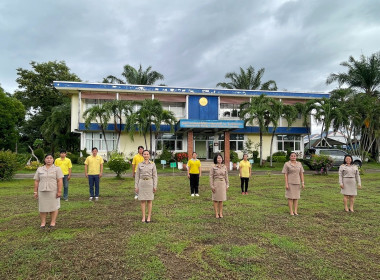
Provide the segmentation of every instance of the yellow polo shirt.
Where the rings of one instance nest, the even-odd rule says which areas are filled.
[[[69,169],[73,168],[72,167],[72,163],[70,159],[66,157],[65,158],[63,161],[61,158],[57,158],[54,163],[54,165],[61,168],[63,175],[68,175],[69,173]]]
[[[250,169],[251,165],[249,161],[245,161],[243,160],[239,162],[239,167],[241,170],[241,176],[244,178],[249,178],[250,176],[249,167]]]
[[[190,159],[187,164],[187,165],[189,169],[189,174],[199,174],[200,172],[201,163],[200,160],[197,159],[197,160]]]
[[[137,168],[139,164],[140,163],[144,161],[144,157],[142,155],[138,154],[136,154],[133,158],[132,165],[135,165],[135,170],[134,170],[136,173],[137,169]]]
[[[100,173],[100,167],[104,162],[102,157],[98,155],[95,157],[91,155],[86,158],[85,163],[88,167],[88,175],[99,175]]]

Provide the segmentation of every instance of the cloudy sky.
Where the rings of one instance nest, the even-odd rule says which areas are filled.
[[[165,76],[164,83],[170,86],[187,87],[214,87],[218,82],[225,81],[224,76],[227,72],[238,71],[240,67],[246,68],[251,64],[256,70],[262,67],[266,69],[263,81],[276,80],[279,89],[293,91],[318,91],[327,92],[337,86],[324,84],[329,73],[345,71],[339,64],[351,55],[357,58],[362,54],[367,56],[380,50],[380,0],[305,0],[301,1],[273,0],[171,0],[114,0],[102,1],[68,0],[36,0],[32,1],[2,0],[0,4],[0,85],[11,94],[16,88],[17,68],[30,68],[29,62],[64,61],[83,81],[98,82],[110,74],[120,77],[123,65],[129,64],[137,68],[141,63],[144,69],[150,65]]]

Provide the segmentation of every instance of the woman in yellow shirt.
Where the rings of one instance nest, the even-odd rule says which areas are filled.
[[[199,196],[199,179],[201,176],[201,164],[199,160],[197,158],[197,153],[193,151],[192,157],[193,158],[189,160],[187,164],[187,175],[190,180],[190,184],[191,196]]]
[[[243,159],[239,164],[239,170],[240,174],[241,186],[242,195],[248,195],[248,187],[249,179],[251,175],[251,165],[249,161],[248,160],[248,155],[246,154],[243,155]]]

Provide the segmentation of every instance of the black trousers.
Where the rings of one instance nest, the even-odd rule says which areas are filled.
[[[190,174],[190,182],[191,194],[198,194],[199,190],[199,174]]]
[[[239,178],[241,179],[241,191],[243,192],[247,192],[248,190],[248,186],[249,178],[243,177]],[[245,185],[245,189],[244,187]]]

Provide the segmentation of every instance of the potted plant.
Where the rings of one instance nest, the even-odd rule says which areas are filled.
[[[233,164],[233,170],[237,170],[237,164],[239,161],[238,154],[234,151],[230,151],[230,159]]]
[[[187,171],[187,165],[188,161],[187,157],[184,157],[182,160],[183,166],[183,170]]]

